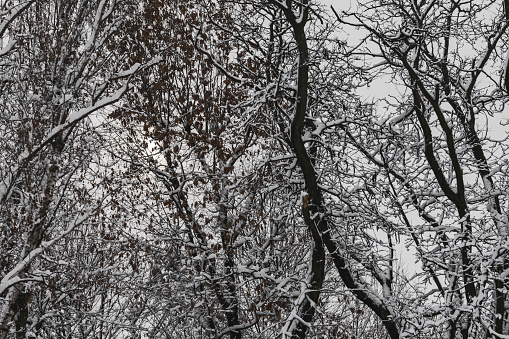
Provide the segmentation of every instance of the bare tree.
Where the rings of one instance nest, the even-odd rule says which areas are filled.
[[[141,65],[128,65],[123,55],[109,53],[105,46],[117,35],[122,24],[120,1],[101,1],[94,3],[59,1],[28,1],[19,3],[5,2],[1,4],[0,38],[4,46],[0,55],[2,111],[0,118],[2,131],[1,139],[2,151],[0,178],[1,253],[0,312],[0,337],[4,338],[14,331],[19,339],[34,333],[27,328],[35,324],[29,304],[40,286],[51,285],[56,273],[47,267],[61,267],[58,252],[52,252],[65,238],[93,219],[93,215],[100,211],[104,197],[96,188],[100,178],[91,178],[97,144],[91,141],[96,136],[91,131],[94,121],[90,118],[97,111],[118,101],[129,88],[128,79]]]
[[[505,277],[507,262],[504,248],[507,241],[507,214],[504,210],[505,193],[505,137],[498,140],[492,137],[500,120],[499,114],[505,106],[507,96],[497,72],[506,67],[501,55],[505,54],[507,19],[501,3],[485,2],[414,2],[407,4],[388,2],[369,2],[354,13],[337,15],[341,23],[366,29],[372,42],[363,49],[352,50],[352,56],[370,56],[369,72],[386,75],[396,81],[403,94],[395,100],[388,99],[385,105],[392,115],[368,112],[358,119],[364,123],[346,125],[344,131],[352,146],[371,164],[363,190],[379,201],[386,201],[385,215],[393,215],[387,234],[399,234],[415,252],[422,269],[409,283],[419,286],[410,302],[393,309],[399,334],[456,338],[500,337],[507,335]]]

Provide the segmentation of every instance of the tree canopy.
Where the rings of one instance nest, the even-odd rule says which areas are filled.
[[[485,0],[379,0],[351,1],[351,7],[328,7],[316,0],[177,1],[134,0],[0,0],[0,338],[509,338],[509,148],[507,107],[509,86],[509,3]]]

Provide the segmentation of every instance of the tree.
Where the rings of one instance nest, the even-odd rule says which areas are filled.
[[[505,102],[505,94],[495,80],[490,89],[475,90],[483,69],[487,74],[490,61],[502,63],[495,50],[506,30],[506,18],[502,8],[497,8],[499,16],[481,17],[496,5],[445,3],[416,4],[411,8],[396,2],[372,2],[350,16],[358,21],[350,25],[365,28],[381,49],[379,53],[372,52],[372,46],[343,53],[344,60],[355,60],[348,66],[358,70],[366,81],[389,70],[392,77],[402,76],[402,85],[408,86],[412,105],[405,97],[396,108],[399,115],[391,121],[375,110],[375,105],[361,104],[353,95],[349,102],[339,95],[343,83],[336,77],[325,83],[310,81],[314,66],[308,43],[306,23],[313,8],[306,2],[274,1],[269,3],[280,9],[292,29],[299,56],[298,73],[286,73],[296,81],[294,95],[284,107],[290,120],[283,121],[282,130],[290,131],[289,142],[304,178],[304,219],[314,238],[316,257],[321,259],[320,246],[326,247],[345,285],[382,320],[389,336],[396,338],[402,335],[453,336],[460,333],[465,337],[503,334],[505,312],[504,269],[505,218],[500,205],[500,193],[494,190],[491,167],[477,130],[476,115],[492,113]],[[425,270],[416,277],[420,287],[409,305],[396,296],[395,243],[401,238],[409,240]],[[319,260],[311,261],[309,285],[313,290],[303,302],[299,314],[311,316],[317,300],[324,275]],[[462,56],[462,45],[473,44],[466,37],[478,45],[486,44],[479,56]],[[381,58],[383,63],[358,67],[357,56]],[[333,89],[324,96],[308,94],[315,87]],[[307,321],[297,320],[295,336],[302,336]],[[479,210],[482,201],[489,212],[474,216]],[[485,197],[479,198],[479,182],[484,186]],[[471,173],[478,173],[480,182],[466,176]],[[437,298],[438,308],[428,302],[432,296]],[[485,311],[486,303],[492,303],[495,311]],[[466,34],[474,26],[480,35]],[[425,233],[436,232],[436,237],[426,238]],[[427,289],[428,281],[433,281],[435,288]],[[338,16],[339,23],[350,23]],[[496,149],[497,143],[492,143],[489,149]],[[493,221],[486,221],[487,214],[492,216]],[[418,215],[424,224],[414,221]],[[488,237],[487,229],[496,230]],[[482,234],[481,241],[473,242]],[[439,247],[431,245],[438,240]]]
[[[370,1],[330,17],[316,2],[284,0],[138,2],[105,0],[98,2],[38,1],[2,4],[0,63],[1,75],[0,246],[0,337],[27,337],[250,338],[271,337],[502,338],[507,336],[507,286],[506,135],[496,139],[488,131],[491,124],[505,121],[501,116],[507,100],[507,7],[488,1],[432,1],[428,2]],[[371,101],[364,98],[363,90],[387,79],[394,85],[394,95]],[[352,27],[366,33],[352,46],[336,36]],[[401,259],[404,246],[415,258]]]
[[[151,312],[177,329],[188,325],[186,318],[192,317],[198,327],[190,335],[199,334],[213,336],[229,335],[232,339],[240,337],[241,332],[259,324],[259,309],[271,304],[267,301],[250,302],[253,284],[261,290],[264,285],[252,278],[255,272],[250,266],[258,265],[258,258],[246,257],[248,249],[253,254],[257,246],[269,247],[270,241],[259,239],[257,233],[264,237],[265,229],[250,229],[249,219],[263,223],[263,207],[255,208],[260,180],[259,167],[251,157],[260,150],[251,150],[258,133],[255,127],[234,128],[234,124],[244,124],[237,112],[247,112],[245,107],[235,107],[245,95],[244,90],[215,70],[210,61],[195,51],[194,41],[196,30],[203,22],[203,8],[192,4],[176,4],[172,6],[151,2],[145,5],[132,32],[140,32],[133,38],[134,58],[140,58],[161,48],[168,51],[162,63],[139,77],[138,86],[139,90],[130,97],[129,105],[113,113],[112,117],[119,117],[124,125],[134,121],[144,127],[134,137],[144,141],[144,150],[133,152],[129,142],[121,153],[134,166],[152,173],[156,192],[147,197],[153,201],[153,222],[144,230],[157,245],[149,250],[154,272],[152,287],[160,286],[165,293],[155,296],[148,290],[150,300],[156,297],[165,301],[170,305],[163,305],[159,302],[150,304]],[[204,42],[218,43],[223,38],[221,33],[201,29],[198,36]],[[228,44],[218,45],[214,52],[225,61],[234,48]],[[221,12],[214,13],[213,20],[228,24],[230,19],[225,8],[220,8]],[[244,282],[246,291],[239,287],[243,277],[237,266],[241,261],[246,264],[243,274],[251,278]],[[151,333],[164,333],[168,326],[160,326]],[[152,30],[141,30],[146,21],[151,21]],[[175,226],[168,225],[163,219],[171,215]],[[175,310],[173,318],[164,313],[168,308]],[[251,123],[258,123],[256,116]]]
[[[62,248],[63,239],[77,232],[80,227],[96,220],[106,198],[98,188],[102,179],[93,175],[98,163],[92,117],[94,113],[118,101],[129,88],[128,78],[142,65],[129,65],[124,62],[126,56],[107,53],[106,45],[120,29],[122,9],[118,1],[102,1],[95,3],[59,1],[32,1],[13,3],[8,1],[1,4],[3,17],[0,26],[0,39],[5,45],[0,54],[2,110],[0,114],[2,133],[1,139],[2,151],[0,177],[0,223],[1,253],[0,270],[2,274],[0,285],[0,338],[6,338],[10,332],[15,332],[17,337],[34,336],[34,331],[51,327],[51,311],[34,318],[33,304],[37,296],[42,304],[51,289],[63,287],[52,285],[58,280],[55,273],[67,264],[58,258],[63,253],[53,250]]]
[[[386,214],[390,213],[400,221],[393,226],[414,250],[423,269],[416,277],[419,286],[411,303],[404,306],[393,318],[399,318],[398,330],[400,334],[443,337],[499,337],[507,334],[506,315],[505,271],[507,267],[505,251],[507,220],[504,210],[505,172],[499,165],[505,162],[503,141],[492,139],[486,127],[496,121],[506,102],[506,91],[496,77],[496,70],[506,67],[501,56],[507,48],[504,35],[507,30],[507,18],[501,4],[482,2],[448,2],[414,3],[410,6],[391,1],[378,4],[372,3],[361,6],[361,11],[337,18],[342,22],[366,28],[379,51],[370,53],[378,65],[370,70],[397,78],[404,95],[387,105],[398,116],[387,116],[379,127],[373,123],[377,117],[371,113],[363,116],[366,128],[360,124],[354,129],[350,126],[345,131],[352,144],[373,167],[365,174],[373,179],[363,188],[382,201],[387,200]],[[369,136],[366,140],[361,139],[362,134]],[[369,144],[377,140],[376,148]],[[366,56],[370,52],[358,51]]]
[[[325,247],[329,250],[335,265],[344,282],[359,298],[365,302],[385,321],[387,327],[396,334],[395,326],[388,317],[390,313],[385,305],[359,282],[345,260],[342,247],[332,237],[329,221],[327,204],[324,199],[324,195],[328,190],[322,188],[318,180],[320,169],[320,157],[323,153],[313,141],[311,132],[321,131],[340,125],[342,121],[335,119],[329,122],[314,114],[323,108],[318,88],[325,88],[331,84],[312,83],[310,79],[323,80],[320,65],[324,58],[323,47],[331,47],[331,57],[336,47],[316,38],[318,42],[310,47],[306,27],[312,8],[307,2],[299,3],[288,1],[271,1],[267,4],[255,2],[241,5],[244,12],[248,6],[254,9],[266,20],[256,17],[252,26],[246,26],[251,20],[239,20],[243,24],[236,30],[222,28],[243,47],[251,53],[250,49],[258,52],[256,56],[260,68],[266,67],[266,73],[260,72],[253,81],[248,72],[237,74],[235,69],[250,70],[242,64],[246,60],[239,60],[240,67],[227,67],[214,57],[214,53],[199,48],[218,68],[232,80],[253,88],[254,95],[261,93],[259,97],[249,98],[248,102],[255,107],[262,106],[270,112],[270,122],[274,122],[279,134],[277,138],[281,141],[285,156],[293,162],[290,168],[298,166],[298,171],[292,173],[292,178],[302,198],[302,206],[301,217],[312,237],[310,242],[307,275],[302,283],[302,288],[292,310],[282,331],[292,337],[304,337],[308,331],[314,315],[325,277]],[[315,85],[316,97],[308,95]],[[245,32],[255,32],[256,38],[245,34]],[[285,43],[290,36],[294,39],[294,43]],[[264,35],[264,22],[268,26]],[[292,203],[286,198],[286,203]]]

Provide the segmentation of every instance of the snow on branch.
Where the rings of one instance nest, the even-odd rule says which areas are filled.
[[[31,0],[23,3],[18,4],[12,7],[11,9],[4,19],[0,23],[0,37],[2,37],[7,29],[10,23],[13,21],[25,10],[33,3],[35,2],[35,0]]]
[[[0,295],[4,293],[8,288],[16,284],[28,280],[26,279],[19,279],[18,274],[26,268],[31,262],[42,254],[46,250],[50,248],[64,237],[70,233],[78,226],[84,223],[92,213],[89,210],[81,216],[76,222],[65,231],[52,240],[50,241],[46,241],[41,243],[40,247],[33,250],[21,261],[8,273],[3,277],[0,283]],[[38,280],[36,279],[28,279],[31,280]]]

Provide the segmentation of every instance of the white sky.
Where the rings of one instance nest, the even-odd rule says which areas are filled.
[[[350,5],[353,1],[354,4],[356,1],[348,0],[317,0],[317,2],[320,2],[327,5],[328,6],[332,5],[337,10],[341,10],[348,9]]]

